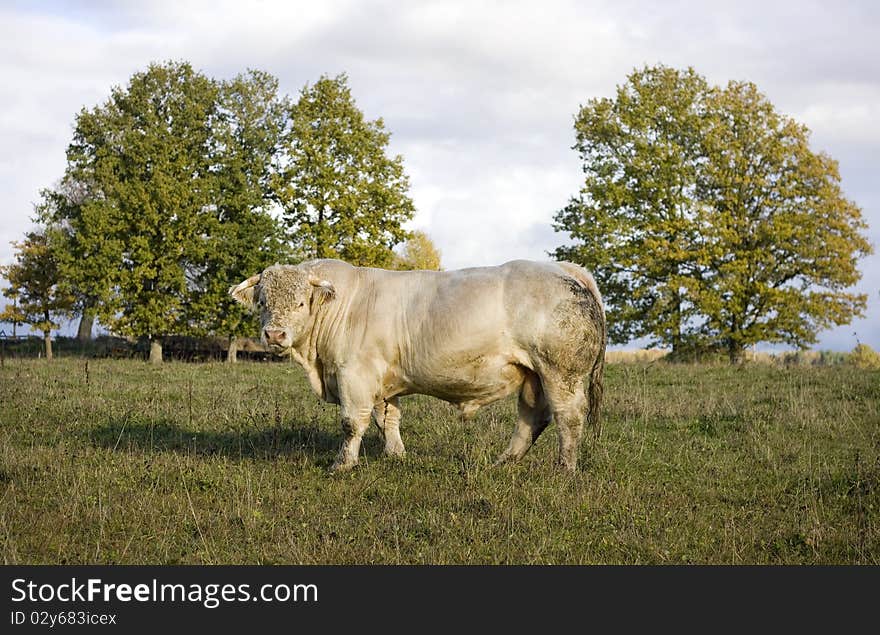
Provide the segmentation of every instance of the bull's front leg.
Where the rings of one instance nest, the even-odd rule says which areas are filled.
[[[357,465],[358,461],[362,437],[369,426],[370,416],[373,409],[374,400],[373,396],[362,380],[346,381],[340,377],[339,385],[341,412],[341,425],[344,438],[336,459],[331,469],[335,472],[348,470]]]
[[[341,446],[331,470],[335,472],[347,470],[357,466],[362,438],[369,425],[371,407],[346,410],[343,405],[341,424],[344,437]]]

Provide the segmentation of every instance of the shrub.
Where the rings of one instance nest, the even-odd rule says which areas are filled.
[[[857,368],[864,369],[875,370],[880,369],[880,355],[868,345],[859,343],[849,355],[849,363]]]

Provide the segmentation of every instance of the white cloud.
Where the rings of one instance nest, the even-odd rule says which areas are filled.
[[[660,62],[675,66],[691,65],[717,84],[733,79],[753,80],[781,110],[810,125],[815,146],[840,159],[845,192],[862,205],[876,242],[880,216],[876,174],[880,171],[880,78],[874,68],[880,52],[880,12],[873,3],[778,2],[710,3],[613,1],[595,2],[193,2],[167,1],[60,5],[53,11],[33,3],[0,8],[0,198],[0,263],[12,258],[7,241],[17,239],[29,224],[30,203],[60,176],[75,112],[105,100],[111,88],[154,60],[185,59],[209,74],[225,78],[252,66],[278,75],[283,89],[292,94],[324,73],[348,72],[355,97],[369,118],[382,116],[392,134],[392,150],[404,155],[418,212],[412,224],[431,233],[449,267],[485,264],[519,257],[538,258],[565,239],[550,230],[552,216],[577,189],[581,173],[572,145],[572,118],[581,102],[611,93],[633,67]],[[872,296],[868,320],[826,334],[821,343],[849,348],[856,327],[862,340],[880,348],[880,307],[874,299],[880,286],[880,261],[875,257],[865,262],[862,288]]]
[[[880,87],[873,86],[843,94],[838,93],[831,98],[813,101],[800,113],[793,113],[794,118],[806,124],[811,130],[819,132],[820,138],[830,140],[834,143],[844,143],[854,145],[863,145],[876,148],[880,145]]]

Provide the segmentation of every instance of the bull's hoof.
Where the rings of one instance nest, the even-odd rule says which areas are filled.
[[[555,463],[558,470],[567,474],[574,474],[577,470],[576,463],[563,460],[559,460]]]
[[[396,444],[387,444],[384,448],[384,453],[387,457],[394,458],[402,458],[406,456],[406,451],[402,443]]]
[[[349,463],[343,463],[335,462],[330,469],[330,474],[340,474],[351,470],[359,464],[357,462]]]
[[[504,451],[493,464],[493,467],[498,467],[505,464],[516,462],[518,458]]]

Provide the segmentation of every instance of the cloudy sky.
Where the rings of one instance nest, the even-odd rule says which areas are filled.
[[[10,244],[26,230],[39,189],[53,184],[62,173],[76,111],[106,100],[110,90],[153,61],[184,59],[211,76],[224,79],[248,68],[264,69],[278,77],[283,91],[293,95],[322,74],[348,73],[354,97],[369,118],[383,117],[392,135],[392,151],[403,154],[418,212],[411,227],[427,231],[442,250],[445,268],[499,263],[514,258],[541,259],[565,238],[551,230],[552,216],[579,187],[580,170],[573,144],[573,115],[591,97],[610,95],[636,66],[660,63],[676,67],[692,66],[715,84],[733,79],[754,81],[779,110],[810,126],[813,149],[825,151],[840,162],[844,191],[863,208],[871,242],[880,247],[880,101],[880,5],[872,2],[587,2],[327,2],[156,1],[146,2],[0,2],[0,264],[12,261]],[[863,260],[861,290],[870,295],[867,318],[822,334],[818,347],[849,351],[858,339],[880,349],[880,255]]]

